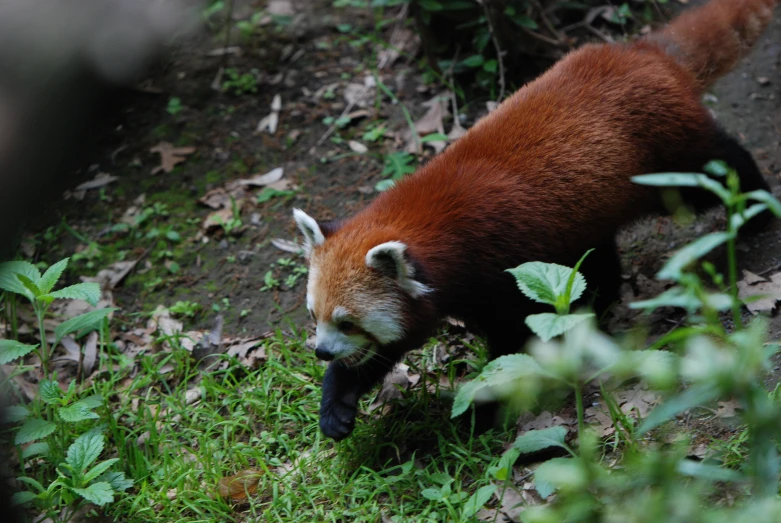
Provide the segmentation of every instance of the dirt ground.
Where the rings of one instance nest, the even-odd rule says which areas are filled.
[[[344,96],[349,83],[363,83],[368,73],[365,64],[370,47],[350,45],[355,37],[339,32],[338,27],[371,28],[373,23],[364,12],[333,9],[330,2],[313,2],[295,14],[293,27],[278,29],[268,25],[243,41],[234,33],[229,44],[241,46],[238,54],[217,53],[227,42],[207,29],[179,41],[171,58],[150,73],[142,92],[135,93],[119,119],[95,140],[100,153],[86,163],[73,184],[90,179],[101,171],[120,178],[102,190],[88,190],[83,200],[65,199],[46,219],[30,228],[39,233],[52,226],[53,239],[27,248],[36,257],[51,261],[80,251],[73,277],[90,274],[121,259],[140,261],[114,296],[124,316],[187,299],[203,307],[192,323],[208,329],[216,312],[224,314],[226,333],[258,335],[274,328],[288,329],[305,325],[305,276],[268,288],[268,276],[284,282],[304,260],[273,245],[272,240],[298,240],[290,210],[298,206],[319,219],[350,215],[371,200],[383,167],[381,154],[403,147],[397,138],[370,145],[366,155],[351,151],[348,141],[359,138],[372,122],[387,118],[390,135],[403,133],[406,126],[399,104],[362,102],[351,109],[364,112],[330,136],[341,136],[340,144],[323,137],[330,131],[323,118],[340,116],[349,104]],[[781,183],[781,67],[781,14],[748,59],[715,86],[708,102],[721,124],[753,154],[778,196]],[[630,299],[647,298],[663,289],[652,277],[667,255],[693,238],[724,227],[723,213],[714,212],[685,227],[664,218],[649,220],[624,231],[620,238],[626,283],[623,302],[613,323],[619,331],[640,320],[625,307]],[[226,235],[223,230],[204,231],[201,224],[212,211],[197,200],[233,179],[243,179],[282,167],[290,191],[259,204],[255,200],[256,190],[243,204],[238,235]],[[440,91],[421,82],[419,70],[410,59],[402,58],[379,74],[416,119],[427,110],[423,104]],[[781,263],[781,224],[775,222],[766,232],[740,243],[740,266],[762,276],[777,272]],[[129,208],[156,204],[165,206],[160,215],[182,238],[178,242],[135,238],[114,227]],[[241,94],[221,93],[211,87],[220,68],[256,74],[256,92]],[[160,157],[149,150],[163,141],[195,149],[169,173],[151,174]],[[275,96],[280,95],[279,126],[275,134],[255,131],[260,121],[270,113]],[[679,318],[672,312],[651,317],[656,333],[671,329]],[[482,99],[463,108],[465,127],[486,112]],[[247,19],[257,3],[237,2],[233,20]],[[181,110],[173,115],[166,111],[172,96],[181,99]],[[781,334],[781,318],[773,318],[773,338]],[[100,255],[90,255],[90,241],[99,245]]]

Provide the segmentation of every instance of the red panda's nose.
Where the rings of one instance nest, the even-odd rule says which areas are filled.
[[[322,346],[318,346],[315,350],[316,357],[324,361],[330,361],[334,359],[334,354],[328,349]]]

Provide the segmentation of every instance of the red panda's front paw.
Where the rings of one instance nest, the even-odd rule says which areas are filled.
[[[324,435],[337,441],[339,441],[347,437],[353,432],[357,413],[357,407],[337,400],[321,406],[319,426]]]

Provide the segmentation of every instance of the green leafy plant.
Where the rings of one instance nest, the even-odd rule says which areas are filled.
[[[395,183],[406,175],[414,172],[416,168],[416,159],[412,154],[402,151],[396,151],[385,156],[382,175],[387,178],[376,184],[375,189],[378,191],[383,191],[392,187]]]
[[[50,306],[55,299],[78,299],[86,301],[95,307],[100,297],[100,286],[96,283],[78,283],[55,291],[54,288],[68,264],[68,257],[48,268],[43,275],[36,267],[27,261],[13,261],[0,264],[0,289],[23,296],[29,300],[36,315],[41,343],[29,351],[36,351],[41,361],[45,376],[49,376],[51,351],[47,341],[44,319]],[[70,319],[60,324],[55,330],[55,341],[52,348],[57,346],[64,336],[74,333],[78,336],[97,328],[112,310],[107,308],[92,311]]]
[[[584,320],[594,317],[594,313],[570,314],[571,304],[579,298],[586,289],[586,281],[582,274],[578,272],[580,266],[591,251],[588,251],[578,262],[576,266],[572,269],[560,265],[537,262],[529,262],[507,271],[515,277],[520,290],[529,298],[537,302],[552,305],[557,313],[545,313],[526,316],[525,322],[530,329],[544,341],[548,340],[565,332]]]
[[[171,97],[168,101],[166,111],[173,116],[174,116],[181,112],[183,108],[180,97]]]
[[[557,492],[556,502],[524,511],[524,521],[537,522],[573,521],[685,521],[700,522],[744,520],[752,515],[769,522],[781,517],[781,504],[778,500],[780,463],[775,436],[781,431],[781,405],[764,388],[761,376],[770,367],[771,357],[781,349],[776,343],[767,343],[768,322],[760,317],[743,328],[736,291],[735,239],[739,229],[751,218],[768,209],[781,218],[781,204],[766,191],[740,192],[737,173],[718,162],[706,166],[712,177],[725,177],[725,185],[706,175],[671,173],[636,177],[635,182],[666,187],[702,187],[721,197],[728,211],[728,232],[714,233],[685,246],[668,260],[656,277],[673,280],[676,285],[656,298],[633,304],[648,311],[665,305],[686,309],[688,323],[677,328],[644,350],[633,350],[597,331],[591,318],[583,318],[562,329],[552,327],[556,318],[568,316],[570,303],[581,295],[586,285],[575,270],[549,264],[526,264],[513,271],[523,292],[533,300],[553,305],[557,313],[551,322],[529,322],[530,327],[549,340],[531,341],[528,353],[501,357],[487,364],[477,378],[459,388],[452,409],[453,417],[465,412],[471,402],[498,397],[510,398],[524,408],[536,405],[545,392],[562,385],[574,391],[578,422],[577,448],[566,444],[567,428],[559,427],[529,431],[517,438],[512,448],[503,455],[504,466],[494,470],[506,470],[519,456],[558,446],[570,456],[550,459],[534,470],[535,488],[544,499]],[[685,411],[701,407],[719,398],[736,398],[741,404],[740,414],[746,427],[742,441],[749,459],[735,471],[713,462],[698,462],[687,458],[685,445],[678,444],[666,449],[649,450],[648,444],[656,429]],[[599,377],[599,391],[617,432],[625,443],[619,467],[609,465],[598,450],[599,440],[584,423],[582,387]],[[611,390],[628,379],[641,379],[658,390],[669,391],[667,399],[640,421],[629,417],[620,410]],[[723,483],[748,486],[753,497],[733,509],[702,507],[702,502]],[[729,278],[722,277],[711,263],[701,264],[717,290],[711,292],[697,274],[686,269],[722,243],[727,247]],[[722,320],[721,311],[732,311],[734,329],[729,329]],[[552,339],[563,329],[563,340]],[[656,350],[666,346],[676,351]]]
[[[237,95],[248,94],[257,92],[259,72],[255,69],[251,69],[249,72],[241,73],[236,68],[227,68],[224,72],[228,79],[223,82],[222,89],[227,92],[231,91]]]
[[[184,316],[188,318],[194,318],[196,314],[200,311],[201,307],[200,303],[189,301],[177,301],[173,306],[169,307],[170,313],[176,315]]]

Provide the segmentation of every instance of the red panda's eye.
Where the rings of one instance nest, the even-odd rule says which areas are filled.
[[[343,321],[339,323],[339,329],[344,332],[346,332],[354,330],[355,326],[356,325],[352,322],[348,321]]]

